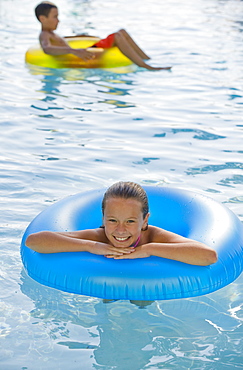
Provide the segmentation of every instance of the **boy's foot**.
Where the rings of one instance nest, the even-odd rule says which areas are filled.
[[[173,67],[153,67],[146,64],[147,65],[143,67],[149,70],[153,70],[155,71],[162,70],[169,70]]]

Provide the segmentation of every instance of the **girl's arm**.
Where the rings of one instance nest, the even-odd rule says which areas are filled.
[[[75,252],[79,251],[88,252],[95,254],[102,255],[121,255],[125,254],[130,253],[135,249],[131,248],[117,248],[113,246],[101,241],[100,233],[101,233],[100,229],[95,229],[93,230],[89,230],[73,232],[61,232],[43,231],[32,234],[27,237],[26,242],[26,246],[35,251],[41,253],[50,253],[71,252]]]
[[[188,239],[173,233],[153,227],[149,227],[153,229],[152,234],[152,241],[141,245],[136,248],[134,252],[128,255],[114,256],[115,259],[122,259],[145,258],[151,256],[156,256],[174,260],[194,265],[206,266],[217,262],[217,253],[212,249],[203,243]]]

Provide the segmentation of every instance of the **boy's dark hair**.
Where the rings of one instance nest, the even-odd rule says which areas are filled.
[[[118,182],[109,187],[107,191],[105,192],[102,203],[102,212],[104,216],[104,214],[105,204],[107,199],[110,198],[120,198],[127,199],[131,198],[135,199],[141,203],[142,208],[143,218],[145,218],[149,211],[148,200],[147,195],[145,191],[139,184],[132,182]]]
[[[35,14],[38,20],[41,15],[48,17],[49,14],[51,9],[53,8],[57,8],[58,7],[54,4],[47,2],[43,2],[36,6],[35,10]]]

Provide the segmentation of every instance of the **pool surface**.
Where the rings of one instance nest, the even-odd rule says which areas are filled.
[[[1,197],[0,202],[1,223],[0,274],[0,369],[9,370],[87,370],[92,369],[121,370],[194,369],[221,370],[242,369],[243,303],[242,295],[243,275],[231,284],[216,292],[196,298],[153,302],[111,301],[61,292],[41,285],[29,278],[23,269],[19,251],[22,236],[27,226],[36,215],[53,203],[69,195],[92,189],[106,187],[119,180],[138,182],[142,185],[167,186],[199,192],[225,204],[243,221],[243,148],[242,144],[243,72],[243,2],[236,0],[161,1],[91,0],[59,0],[60,23],[57,31],[61,36],[85,33],[103,37],[119,28],[125,28],[152,58],[150,63],[155,66],[173,66],[171,71],[150,72],[135,66],[113,70],[55,70],[26,66],[24,60],[25,51],[37,41],[40,26],[34,16],[35,3],[31,1],[2,0],[0,6],[1,51],[0,92],[1,151],[0,156]]]

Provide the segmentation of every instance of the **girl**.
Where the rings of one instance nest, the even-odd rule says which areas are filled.
[[[26,246],[40,253],[51,253],[79,251],[83,251],[106,256],[107,258],[122,259],[126,259],[145,258],[151,256],[156,256],[171,259],[190,264],[206,266],[217,262],[217,255],[214,250],[202,243],[192,240],[162,229],[158,227],[148,225],[149,213],[148,201],[146,193],[140,185],[132,182],[118,182],[111,186],[106,192],[102,202],[103,224],[100,228],[70,232],[57,232],[43,231],[29,235],[26,241]]]

